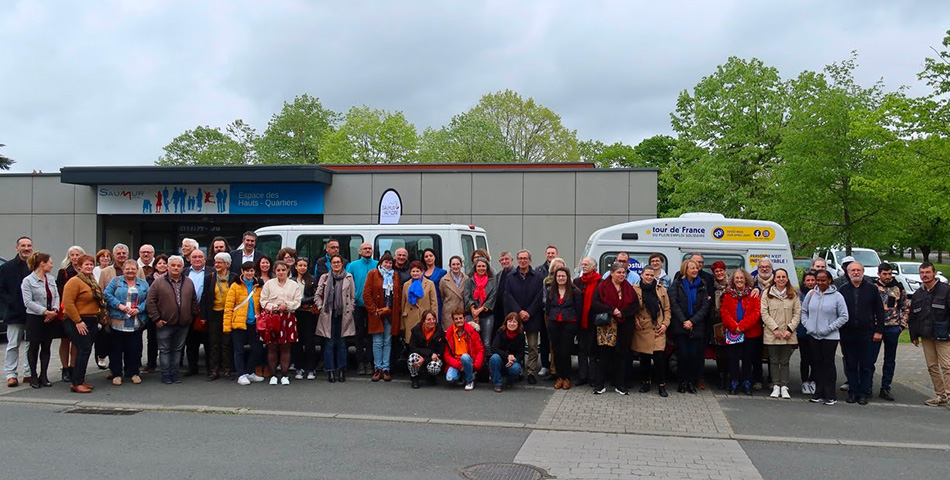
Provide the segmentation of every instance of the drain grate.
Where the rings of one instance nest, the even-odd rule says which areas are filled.
[[[133,415],[141,412],[143,410],[133,409],[111,408],[78,407],[66,411],[63,413],[75,414],[98,415],[103,415],[124,416]]]
[[[470,466],[460,469],[460,475],[464,478],[471,480],[539,480],[553,478],[544,471],[538,468],[529,465],[513,463],[485,463]]]

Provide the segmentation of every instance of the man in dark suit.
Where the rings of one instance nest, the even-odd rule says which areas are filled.
[[[242,247],[231,252],[231,264],[229,268],[230,272],[240,276],[241,272],[240,269],[242,264],[248,260],[256,264],[263,254],[255,249],[257,234],[252,231],[248,231],[243,234]]]

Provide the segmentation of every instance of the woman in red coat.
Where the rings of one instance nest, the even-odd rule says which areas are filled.
[[[726,351],[730,380],[729,394],[735,394],[741,385],[744,394],[752,395],[751,377],[754,363],[761,361],[762,339],[763,332],[760,311],[760,299],[751,297],[752,283],[750,275],[741,268],[734,271],[730,277],[728,286],[722,297],[721,316],[726,337]]]

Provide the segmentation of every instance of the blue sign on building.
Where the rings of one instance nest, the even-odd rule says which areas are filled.
[[[317,183],[288,183],[286,184],[231,184],[230,188],[229,209],[229,214],[324,214],[324,185]]]

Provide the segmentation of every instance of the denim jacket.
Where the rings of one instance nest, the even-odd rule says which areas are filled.
[[[149,287],[148,283],[143,279],[136,277],[135,290],[129,297],[130,288],[123,275],[113,279],[106,288],[104,294],[113,329],[124,332],[134,332],[142,328],[147,320],[147,315],[145,303]],[[139,314],[133,318],[118,309],[120,305],[132,305],[140,310]]]

